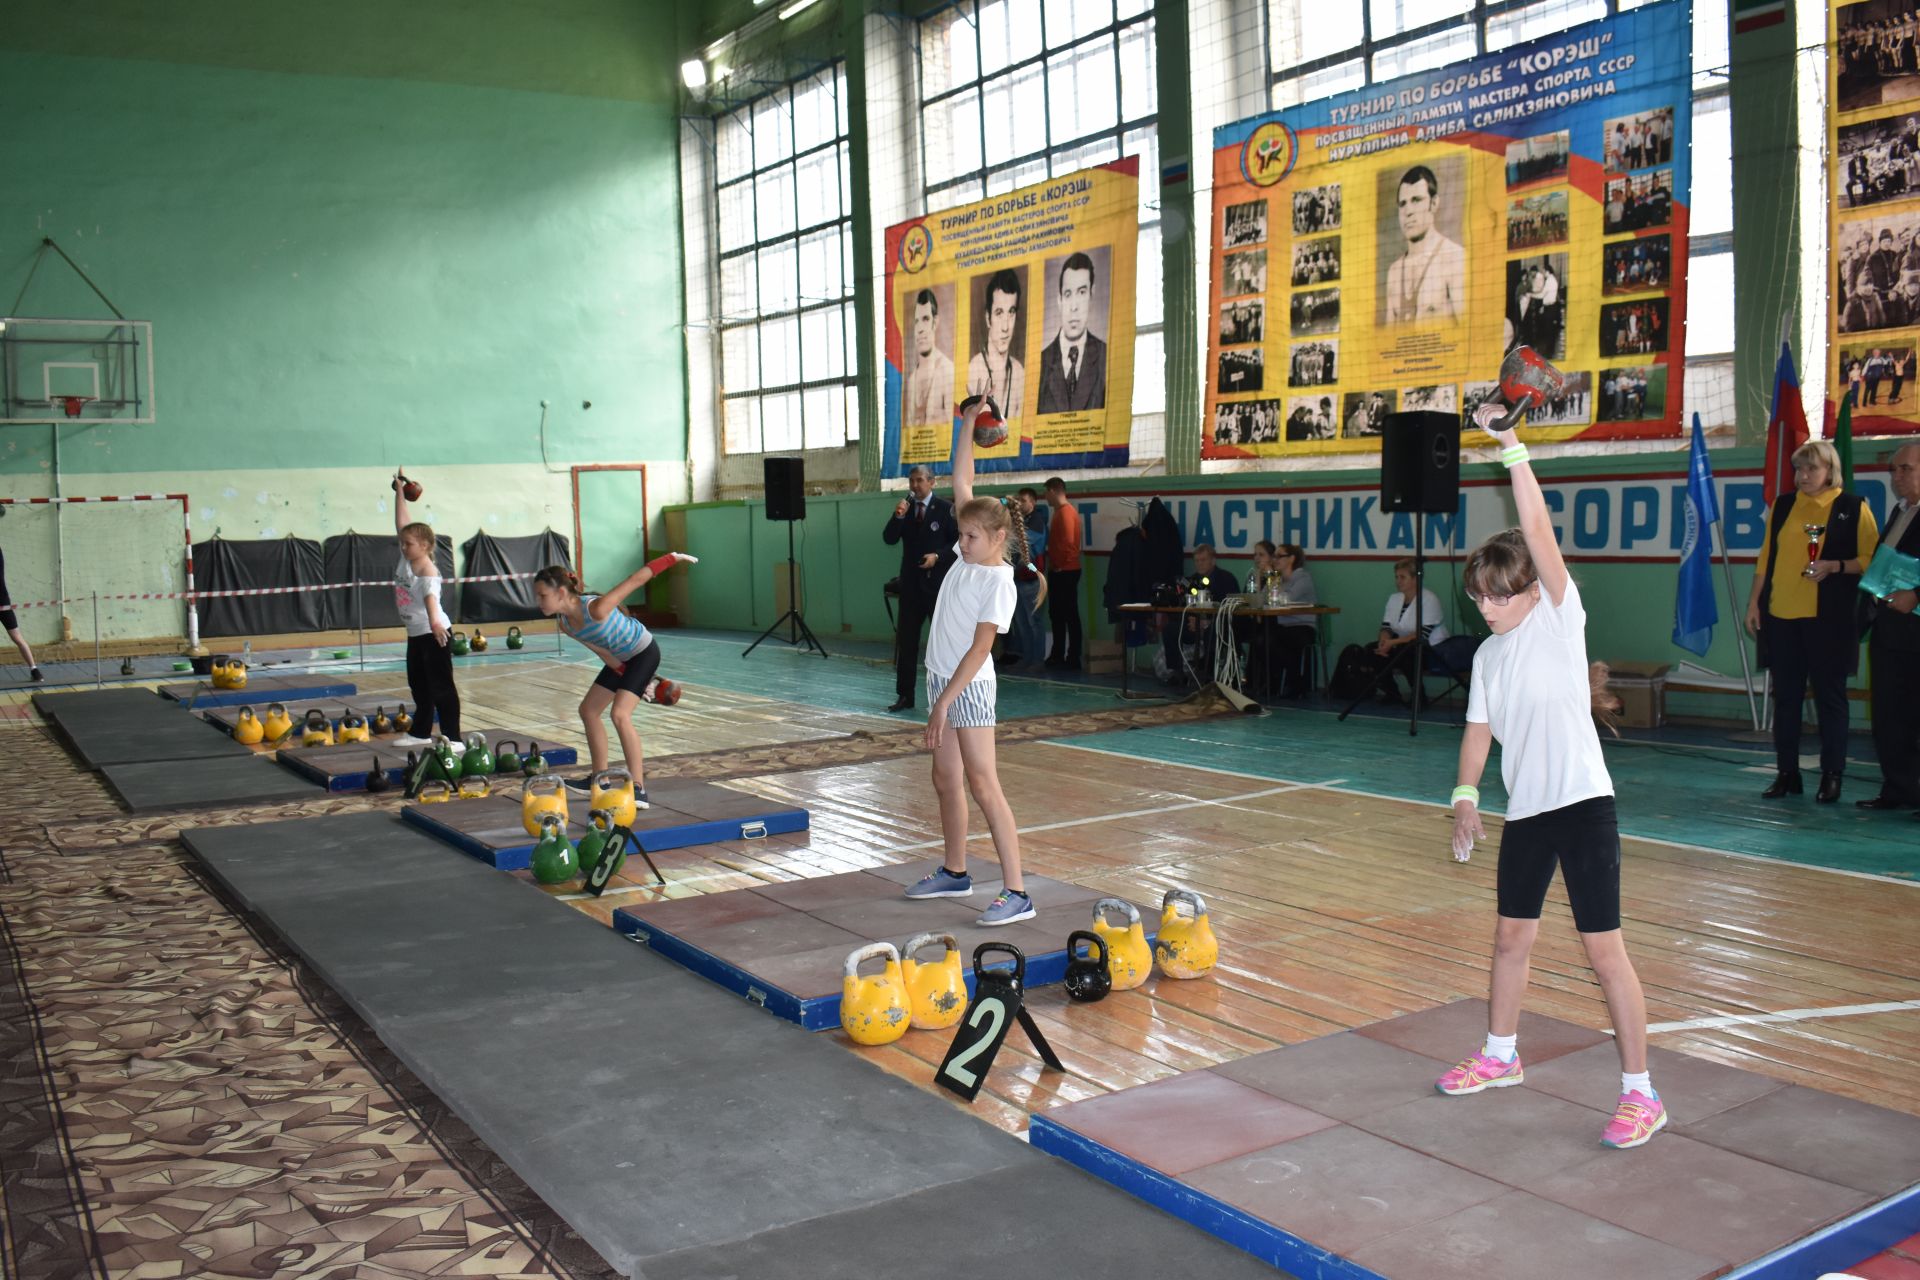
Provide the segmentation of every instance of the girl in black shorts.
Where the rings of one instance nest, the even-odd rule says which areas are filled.
[[[1484,830],[1478,811],[1478,786],[1492,743],[1498,739],[1508,803],[1497,873],[1498,910],[1489,998],[1489,1033],[1484,1047],[1435,1082],[1440,1093],[1456,1096],[1522,1083],[1524,1070],[1517,1052],[1518,1021],[1544,898],[1558,864],[1564,877],[1576,928],[1606,999],[1623,1071],[1617,1110],[1601,1136],[1602,1144],[1620,1148],[1640,1146],[1667,1123],[1666,1111],[1647,1074],[1645,1005],[1641,985],[1624,947],[1619,912],[1621,853],[1611,784],[1593,718],[1597,690],[1584,645],[1584,606],[1558,549],[1541,488],[1513,431],[1496,434],[1511,480],[1520,527],[1495,535],[1471,553],[1463,576],[1492,633],[1476,653],[1453,807],[1455,859],[1465,862]],[[1487,429],[1505,410],[1490,403],[1475,413],[1477,425]]]

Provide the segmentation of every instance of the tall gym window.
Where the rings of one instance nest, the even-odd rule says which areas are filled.
[[[1157,87],[1152,0],[957,0],[919,22],[920,124],[922,187],[927,211],[953,207],[1128,155],[1140,156],[1141,227],[1138,245],[1134,414],[1160,414],[1165,408],[1163,309],[1158,194]]]
[[[854,289],[845,66],[838,62],[743,105],[717,120],[715,140],[715,201],[719,255],[718,284],[724,450],[729,453],[780,452],[841,446],[858,439],[853,297]]]

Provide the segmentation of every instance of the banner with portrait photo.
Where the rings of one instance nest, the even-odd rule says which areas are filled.
[[[948,472],[957,404],[971,394],[991,395],[1010,428],[1005,444],[975,453],[979,470],[1004,472],[1124,466],[1128,462],[1132,413],[1136,257],[1139,213],[1138,158],[1131,157],[899,224],[887,229],[884,475],[898,477],[917,464]]]
[[[1533,440],[1644,438],[1681,435],[1689,165],[1691,6],[1688,0],[1662,1],[1479,57],[1216,129],[1207,413],[1203,457],[1234,458],[1375,450],[1387,415],[1420,409],[1462,413],[1489,397],[1503,356],[1514,344],[1530,345],[1569,376],[1566,395],[1528,416],[1522,435]]]
[[[1829,397],[1834,406],[1849,388],[1853,394],[1851,429],[1857,435],[1900,435],[1920,432],[1920,398],[1914,386],[1916,340],[1920,338],[1920,29],[1910,3],[1887,0],[1862,0],[1830,8],[1829,187],[1833,202],[1831,258],[1837,281],[1829,314]]]

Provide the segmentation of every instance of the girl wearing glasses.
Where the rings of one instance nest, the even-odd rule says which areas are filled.
[[[1475,653],[1466,724],[1453,800],[1453,857],[1465,863],[1483,832],[1477,787],[1494,741],[1501,743],[1501,774],[1509,798],[1498,858],[1496,921],[1486,1044],[1435,1082],[1442,1095],[1458,1096],[1522,1083],[1524,1070],[1516,1049],[1520,1009],[1545,896],[1557,865],[1561,869],[1580,939],[1606,999],[1622,1067],[1621,1096],[1600,1142],[1615,1148],[1639,1147],[1667,1123],[1666,1112],[1648,1076],[1644,996],[1620,933],[1620,851],[1613,792],[1593,716],[1600,692],[1586,654],[1584,604],[1559,552],[1542,491],[1512,430],[1495,435],[1511,480],[1520,526],[1490,537],[1466,561],[1465,584],[1492,632]],[[1475,412],[1476,425],[1488,430],[1505,411],[1491,402]]]

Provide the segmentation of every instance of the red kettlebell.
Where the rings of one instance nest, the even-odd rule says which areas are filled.
[[[1005,442],[1009,433],[998,407],[991,397],[968,397],[959,408],[963,416],[977,400],[984,400],[986,406],[975,420],[973,435],[975,446],[981,448],[993,448]]]
[[[419,500],[423,493],[423,486],[417,482],[410,480],[401,473],[396,471],[396,479],[400,482],[401,490],[406,500],[410,502]]]

